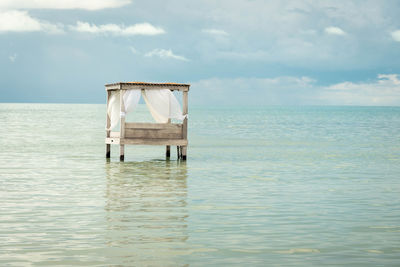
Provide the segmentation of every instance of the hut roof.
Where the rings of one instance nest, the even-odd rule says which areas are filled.
[[[176,83],[171,83],[173,82],[167,83],[156,83],[144,82],[135,81],[131,82],[121,82],[106,84],[105,86],[125,85],[137,85],[154,86],[172,86],[170,85],[177,86],[186,86],[184,87],[190,86],[190,84]]]
[[[144,82],[135,81],[131,82],[120,82],[107,84],[105,85],[106,89],[107,90],[132,89],[139,89],[142,87],[146,87],[146,89],[154,89],[166,87],[169,89],[173,90],[177,90],[188,91],[190,86],[190,84],[177,83],[156,83]]]

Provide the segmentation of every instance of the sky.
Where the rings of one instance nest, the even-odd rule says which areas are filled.
[[[294,1],[270,0],[200,0],[196,1],[162,0],[0,0],[0,102],[105,103],[104,84],[122,81],[172,82],[191,83],[189,98],[190,104],[207,105],[359,105],[400,106],[400,1],[395,0],[329,1],[298,0]]]

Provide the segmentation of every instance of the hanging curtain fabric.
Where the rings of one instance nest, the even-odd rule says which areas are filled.
[[[169,118],[177,119],[182,120],[187,116],[182,116],[182,111],[180,107],[179,103],[173,94],[169,89],[152,89],[148,90],[144,90],[143,94],[142,94],[145,101],[149,109],[151,114],[155,120],[159,123],[167,123]]]
[[[169,118],[174,119],[182,120],[187,116],[182,114],[182,110],[178,101],[172,92],[168,89],[152,89],[150,90],[144,90],[142,95],[153,118],[159,123],[167,123]],[[111,121],[110,126],[107,130],[111,130],[117,126],[121,116],[125,116],[130,112],[134,111],[140,101],[141,90],[126,90],[123,97],[125,109],[124,111],[120,111],[120,91],[113,91],[109,99],[107,110],[108,115]]]
[[[125,112],[126,114],[130,112],[134,111],[138,104],[140,99],[141,94],[141,90],[126,90],[124,96],[124,100]]]
[[[184,120],[187,116],[188,115],[183,115],[181,107],[178,101],[173,93],[169,89],[170,101],[170,118],[181,120]]]
[[[108,101],[107,113],[110,119],[111,123],[109,128],[106,128],[106,130],[110,130],[114,128],[118,123],[120,118],[120,95],[119,91],[112,91],[110,97]]]
[[[151,114],[157,123],[167,123],[169,118],[169,96],[168,94],[169,90],[167,89],[153,89],[151,90],[145,90],[142,95]]]
[[[125,116],[128,113],[133,111],[137,106],[139,102],[141,93],[141,90],[127,90],[124,94],[123,98],[125,109],[125,111],[120,111],[120,93],[121,92],[117,91],[112,92],[110,97],[108,106],[107,111],[111,121],[110,128],[107,128],[107,130],[111,130],[117,126],[121,116]]]

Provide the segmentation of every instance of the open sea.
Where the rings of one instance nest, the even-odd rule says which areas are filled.
[[[171,160],[165,160],[165,147],[147,146],[126,146],[125,162],[119,163],[119,146],[112,146],[112,160],[105,159],[105,105],[84,104],[2,104],[0,109],[0,266],[292,266],[400,266],[400,107],[189,107],[189,142],[187,162],[177,162],[175,147],[171,148]],[[144,105],[140,106],[127,120],[150,121],[150,116]]]

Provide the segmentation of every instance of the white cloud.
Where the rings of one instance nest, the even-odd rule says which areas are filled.
[[[376,81],[355,83],[351,82],[345,82],[336,84],[323,88],[320,95],[321,99],[329,104],[356,105],[400,105],[400,80],[397,74],[379,74]]]
[[[391,35],[394,40],[398,42],[400,42],[400,30],[396,30],[396,31],[391,32]]]
[[[9,10],[11,11],[0,12],[0,33],[9,32],[38,32],[40,31],[55,34],[64,32],[64,26],[61,24],[53,24],[49,22],[37,19],[30,16],[27,11]],[[74,31],[97,34],[110,34],[126,36],[133,35],[156,35],[166,33],[162,28],[154,26],[148,23],[140,23],[128,26],[122,26],[114,24],[106,24],[97,26],[97,25],[84,22],[78,21],[76,25],[70,25],[69,29]]]
[[[330,26],[332,27],[328,27],[323,30],[328,34],[337,35],[344,35],[347,33],[341,29],[342,28],[336,27]]]
[[[132,46],[129,47],[132,53],[134,54],[138,54],[139,53],[137,49]]]
[[[281,77],[267,78],[214,78],[202,80],[192,83],[193,90],[191,98],[195,99],[195,103],[208,104],[228,104],[230,105],[235,104],[242,105],[249,102],[253,105],[286,105],[313,104],[311,95],[315,95],[314,90],[315,79],[308,77],[279,76]]]
[[[227,36],[229,35],[226,31],[218,29],[203,29],[202,32],[205,33],[214,35],[218,35]]]
[[[60,24],[52,24],[46,21],[39,20],[30,16],[26,11],[22,11],[10,10],[11,11],[0,12],[0,33],[5,32],[26,32],[41,31],[54,34],[63,32],[63,26]]]
[[[9,59],[13,64],[16,60],[18,55],[15,53],[14,54],[9,56]]]
[[[188,59],[183,56],[174,54],[169,48],[169,50],[163,49],[155,49],[151,51],[144,54],[145,57],[159,57],[164,59],[168,58],[185,61],[189,61]],[[132,54],[143,54],[131,45],[129,48],[131,50]]]
[[[379,74],[376,80],[356,83],[348,81],[327,86],[322,86],[318,85],[317,81],[309,77],[284,76],[271,78],[228,78],[222,79],[218,78],[214,78],[197,81],[192,83],[193,90],[192,96],[197,104],[239,104],[250,103],[254,105],[331,105],[396,106],[400,106],[400,75],[396,74]]]
[[[159,49],[155,49],[145,54],[145,57],[152,57],[156,56],[162,58],[170,58],[184,61],[188,61],[188,59],[183,56],[177,55],[172,52],[172,50]]]
[[[127,27],[114,24],[104,24],[99,26],[85,22],[78,21],[75,26],[70,26],[70,29],[75,31],[88,33],[99,34],[111,34],[127,36],[130,35],[156,35],[166,33],[162,28],[154,26],[148,23],[141,23],[132,25]]]
[[[0,9],[77,9],[96,10],[108,8],[116,8],[121,7],[130,3],[130,0],[0,0]]]

